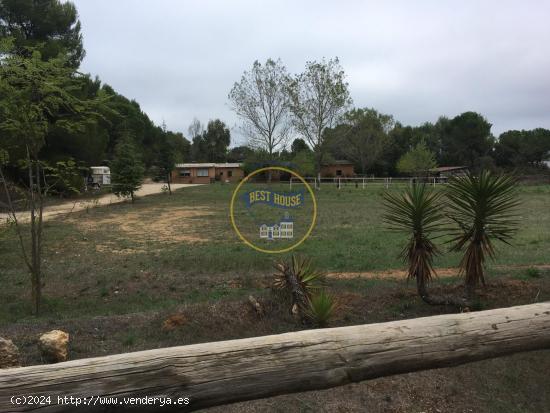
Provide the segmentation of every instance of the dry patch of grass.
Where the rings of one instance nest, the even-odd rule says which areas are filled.
[[[112,214],[91,218],[84,216],[74,217],[70,219],[80,230],[85,232],[108,228],[111,234],[116,233],[132,242],[133,246],[128,248],[120,248],[117,242],[106,240],[95,245],[95,251],[126,255],[146,252],[152,249],[145,244],[152,242],[163,244],[171,244],[184,242],[193,243],[202,243],[210,241],[210,237],[203,232],[208,218],[215,213],[207,208],[198,210],[187,207],[179,207],[167,209],[153,208],[141,209],[121,214]]]
[[[334,279],[340,279],[342,280],[359,278],[372,279],[382,278],[393,279],[403,279],[407,278],[407,271],[403,269],[391,269],[391,270],[363,272],[333,272],[327,273],[327,277]],[[550,265],[546,264],[539,265],[500,265],[494,266],[495,269],[500,270],[513,270],[533,268],[539,270],[546,270],[550,269]],[[459,275],[459,269],[454,267],[448,268],[436,268],[436,276],[441,278],[458,277]]]

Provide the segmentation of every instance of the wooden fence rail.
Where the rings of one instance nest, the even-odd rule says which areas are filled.
[[[71,361],[52,365],[40,365],[0,371],[0,412],[28,411],[61,412],[114,411],[103,404],[116,401],[101,397],[117,397],[118,411],[189,411],[206,407],[300,391],[323,389],[388,375],[456,365],[518,352],[550,348],[550,302],[478,312],[437,316],[358,326],[303,331],[269,336],[168,348]],[[174,404],[160,407],[161,400],[142,399],[147,396],[169,396]],[[13,402],[30,401],[22,397],[31,395],[44,404],[17,405]],[[130,397],[143,398],[133,400],[134,405],[127,404]],[[71,395],[78,407],[69,403]]]

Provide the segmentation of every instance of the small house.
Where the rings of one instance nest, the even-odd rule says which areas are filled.
[[[171,177],[173,183],[200,184],[212,183],[216,181],[227,182],[235,182],[239,181],[244,177],[244,173],[241,163],[183,163],[181,164],[176,164]]]
[[[332,162],[323,164],[320,171],[322,177],[351,177],[355,176],[354,166],[352,162],[345,160],[337,160]]]

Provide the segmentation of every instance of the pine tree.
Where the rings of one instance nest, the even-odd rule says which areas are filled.
[[[145,169],[140,156],[130,137],[126,134],[120,141],[115,148],[115,157],[111,165],[112,179],[113,183],[112,187],[115,194],[122,197],[130,197],[134,203],[134,194],[141,186],[143,179]]]

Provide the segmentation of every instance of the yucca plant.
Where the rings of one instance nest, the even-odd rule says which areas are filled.
[[[418,184],[414,183],[406,188],[404,192],[397,194],[386,192],[384,196],[386,212],[383,218],[389,229],[406,233],[409,237],[408,242],[401,252],[401,256],[408,265],[408,279],[416,279],[418,295],[426,302],[432,304],[443,304],[444,302],[429,295],[427,286],[435,273],[433,266],[433,259],[438,253],[438,249],[432,239],[437,236],[445,217],[441,206],[441,193],[433,190],[425,184]]]
[[[484,264],[487,257],[494,259],[495,255],[494,241],[500,241],[508,244],[517,229],[515,210],[518,204],[515,191],[516,187],[516,179],[509,175],[496,175],[488,171],[483,171],[478,175],[468,174],[464,176],[451,178],[447,190],[447,195],[449,202],[449,216],[457,226],[450,231],[453,237],[450,241],[452,251],[460,251],[464,253],[460,263],[460,271],[465,277],[465,296],[470,300],[474,297],[475,289],[480,283],[485,284],[484,271]]]
[[[309,307],[306,312],[306,316],[313,325],[319,327],[324,327],[328,325],[328,322],[333,315],[335,311],[336,307],[336,303],[332,296],[327,293],[323,290],[320,290],[317,294],[313,295],[309,303]]]
[[[275,267],[276,270],[274,284],[274,289],[288,291],[292,299],[292,308],[296,308],[303,318],[306,310],[308,309],[310,300],[314,293],[324,286],[325,278],[325,274],[314,267],[310,258],[292,255],[289,261],[283,260],[276,262]]]

